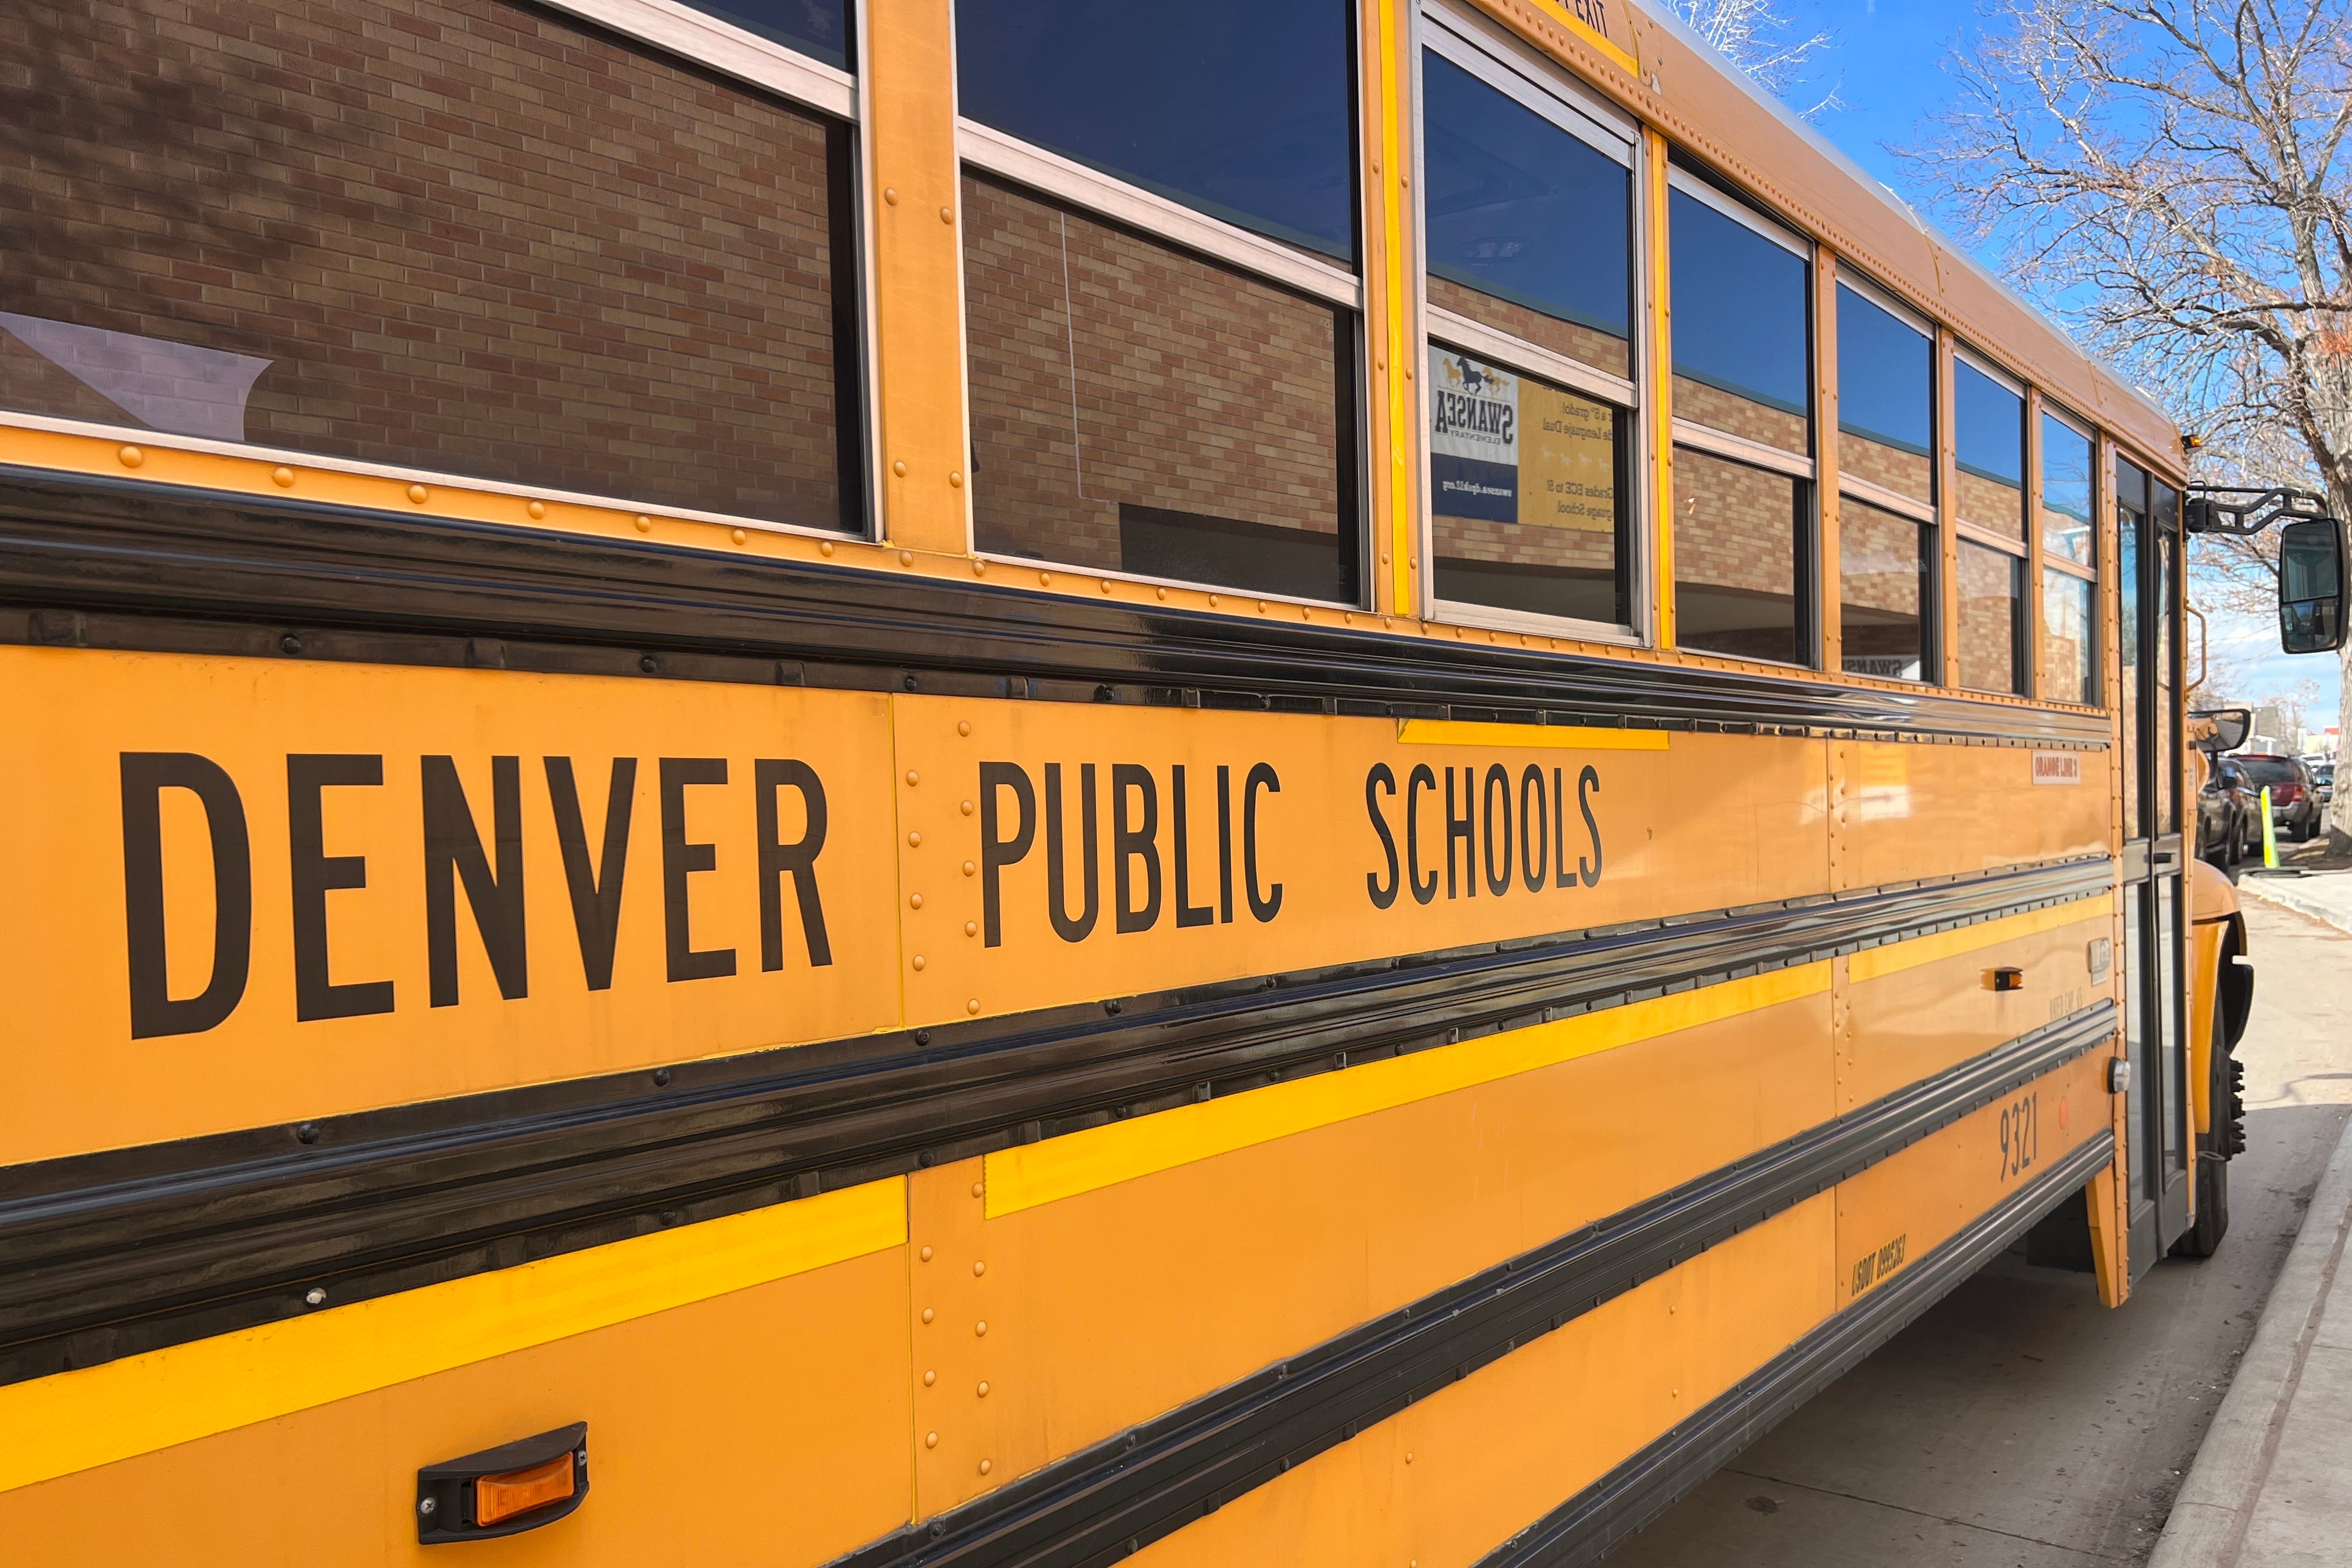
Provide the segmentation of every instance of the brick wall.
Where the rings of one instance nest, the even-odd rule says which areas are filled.
[[[1809,421],[1802,416],[1791,414],[1682,375],[1675,376],[1672,383],[1673,416],[1802,456],[1811,454]]]
[[[1120,504],[1213,516],[1336,539],[1340,526],[1337,382],[1341,321],[1336,311],[1009,188],[968,176],[963,180],[967,334],[971,406],[975,535],[981,549],[1105,570],[1120,569]]]
[[[1838,445],[1840,472],[1850,474],[1922,503],[1932,504],[1934,500],[1931,458],[1882,443],[1846,429],[1841,429]]]
[[[1962,540],[1958,546],[1958,648],[1960,685],[1976,689],[2000,692],[2013,691],[2016,682],[2013,637],[2019,606],[2014,580],[2015,557]]]
[[[1792,659],[1797,584],[1795,510],[1801,484],[1789,477],[1677,447],[1674,460],[1674,561],[1677,599],[1677,637],[1685,646],[1743,657]]]
[[[1843,657],[1867,669],[1877,669],[1888,659],[1917,660],[1924,647],[1920,584],[1921,556],[1929,532],[1915,521],[1843,497],[1839,508],[1841,638]]]
[[[2092,665],[2091,619],[2095,602],[2095,584],[2071,575],[2044,570],[2042,661],[2047,698],[2095,704],[2100,700],[2096,674]]]
[[[2024,539],[2022,493],[2019,489],[1964,470],[1957,471],[1956,492],[1959,519],[2008,538]]]
[[[605,36],[493,0],[20,0],[0,11],[0,74],[10,112],[0,143],[0,210],[8,213],[0,310],[269,360],[246,405],[247,437],[299,450],[829,527],[838,523],[826,139],[817,121]],[[123,423],[124,412],[15,342],[0,342],[0,402],[11,408]]]
[[[1562,321],[1505,300],[1463,286],[1432,272],[1425,280],[1429,305],[1445,310],[1622,379],[1632,379],[1630,346],[1626,340],[1577,323]]]

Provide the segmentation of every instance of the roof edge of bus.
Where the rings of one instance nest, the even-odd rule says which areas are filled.
[[[2074,333],[1977,258],[1959,241],[1937,226],[1717,50],[1664,4],[1630,6],[1639,23],[1671,39],[1714,75],[1717,84],[1758,108],[1848,184],[1911,231],[1924,246],[2039,328],[2098,390],[2128,402],[2144,418],[2114,433],[2154,446],[2147,455],[2170,468],[2181,465],[2179,426],[2159,400],[2082,345]],[[2035,383],[2070,406],[2079,401],[2079,390],[2052,385],[2022,365]],[[1997,341],[1977,345],[1999,357],[2017,357],[2016,346]],[[2078,408],[2081,416],[2097,419],[2099,407]],[[1651,71],[1652,52],[1643,51],[1643,71]],[[1702,146],[1693,151],[1718,156]],[[1664,100],[1665,88],[1652,89]],[[1958,332],[1961,323],[1946,319]]]

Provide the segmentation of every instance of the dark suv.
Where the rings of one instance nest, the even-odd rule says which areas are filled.
[[[2240,863],[2246,858],[2251,844],[2259,854],[2259,797],[2248,788],[2244,773],[2233,757],[2209,757],[2205,779],[2198,799],[2196,855],[2235,877]]]
[[[2316,784],[2298,757],[2271,754],[2241,753],[2230,760],[2239,763],[2257,797],[2265,787],[2269,791],[2272,818],[2281,837],[2307,841],[2320,830],[2321,808]],[[2253,823],[2260,831],[2259,803]]]

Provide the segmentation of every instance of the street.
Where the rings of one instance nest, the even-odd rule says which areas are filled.
[[[2120,1310],[2101,1309],[2088,1276],[2029,1267],[2015,1255],[1999,1259],[1612,1556],[1612,1568],[2043,1568],[2146,1561],[2290,1245],[2352,1100],[2352,936],[2251,896],[2242,899],[2258,975],[2254,1013],[2239,1053],[2246,1069],[2248,1151],[2231,1164],[2231,1232],[2215,1258],[2160,1262]]]

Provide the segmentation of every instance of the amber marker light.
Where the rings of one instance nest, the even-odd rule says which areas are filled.
[[[579,1423],[420,1469],[416,1508],[420,1544],[434,1544],[513,1535],[557,1521],[580,1508],[589,1489],[585,1423]]]
[[[575,1491],[574,1458],[569,1453],[529,1468],[480,1477],[476,1481],[475,1523],[488,1527],[572,1497]]]

